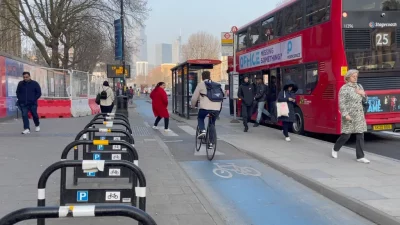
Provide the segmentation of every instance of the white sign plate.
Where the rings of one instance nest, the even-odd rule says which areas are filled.
[[[118,141],[122,140],[121,139],[121,137],[113,137],[113,140]]]
[[[231,45],[222,45],[221,48],[221,52],[222,56],[233,56],[233,46]]]
[[[121,160],[121,154],[112,154],[112,160]]]
[[[108,201],[120,201],[120,192],[106,192],[105,200]]]
[[[115,168],[109,168],[109,176],[119,176],[117,177],[121,176],[121,169],[117,168],[119,169]]]
[[[121,150],[121,145],[113,145],[112,149],[115,150]]]

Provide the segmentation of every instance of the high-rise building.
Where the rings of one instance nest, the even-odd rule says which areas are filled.
[[[175,41],[173,44],[172,49],[172,63],[180,63],[181,61],[181,56],[182,52],[181,47],[181,36],[179,36]]]
[[[5,3],[0,0],[0,15],[3,15],[0,19],[0,51],[7,53],[11,55],[21,57],[21,35],[20,30],[16,23],[10,22],[10,20],[14,20],[11,13],[5,5]],[[18,0],[8,1],[13,6],[18,10]]]
[[[161,44],[157,44],[156,47],[156,56],[155,54],[156,60],[156,64],[157,66],[165,63],[172,63],[172,46],[171,44],[167,44],[163,43]]]
[[[136,62],[146,62],[148,61],[147,42],[147,36],[145,33],[145,28],[140,26],[141,25],[137,25],[138,29],[134,31],[133,40],[133,42],[137,44],[138,47],[136,52],[133,53],[132,60],[133,65],[131,69],[133,76],[136,76],[137,73]]]
[[[147,35],[145,33],[145,28],[141,28],[140,33],[140,42],[141,44],[139,52],[139,57],[140,61],[148,61],[147,44]]]
[[[137,62],[136,63],[136,76],[147,76],[148,74],[148,62],[144,61],[139,61]]]

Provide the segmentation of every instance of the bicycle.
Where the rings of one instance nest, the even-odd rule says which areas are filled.
[[[211,123],[213,117],[217,117],[213,113],[209,113],[208,118],[208,124],[206,130],[206,134],[204,138],[204,136],[199,138],[198,137],[201,131],[199,130],[199,126],[197,126],[195,139],[196,137],[196,150],[199,151],[201,147],[202,143],[206,145],[206,149],[207,157],[209,161],[212,161],[214,157],[216,152],[217,142],[217,136],[216,132],[215,125]],[[212,144],[212,146],[210,149],[210,144]],[[212,142],[213,139],[213,144]]]

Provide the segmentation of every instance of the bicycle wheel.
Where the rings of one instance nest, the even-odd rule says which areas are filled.
[[[213,124],[209,124],[207,131],[207,136],[206,147],[207,157],[210,161],[213,160],[214,157],[216,152],[217,142],[217,138],[215,126]],[[210,148],[210,144],[214,145]],[[213,140],[213,143],[210,141]]]
[[[202,143],[202,139],[204,138],[199,139],[198,137],[200,133],[199,127],[197,127],[195,139],[196,139],[196,151],[199,151],[201,147]]]

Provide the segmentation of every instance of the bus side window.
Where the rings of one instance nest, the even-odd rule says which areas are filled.
[[[305,65],[306,79],[306,90],[305,94],[312,94],[313,90],[316,88],[318,80],[318,63],[311,63],[313,64],[309,64]]]
[[[284,34],[289,34],[297,31],[303,29],[304,22],[303,11],[304,1],[300,1],[295,3],[287,8],[284,13],[285,15],[285,21]]]
[[[275,20],[276,18],[274,33],[275,37],[279,37],[282,36],[284,28],[283,25],[284,19],[284,15],[283,11],[283,10],[276,13],[276,17]]]
[[[330,4],[331,0],[306,0],[306,22],[308,26],[312,26],[322,22],[324,22],[330,19]]]
[[[238,38],[238,51],[242,50],[246,48],[246,41],[247,31],[241,33],[239,33]]]

